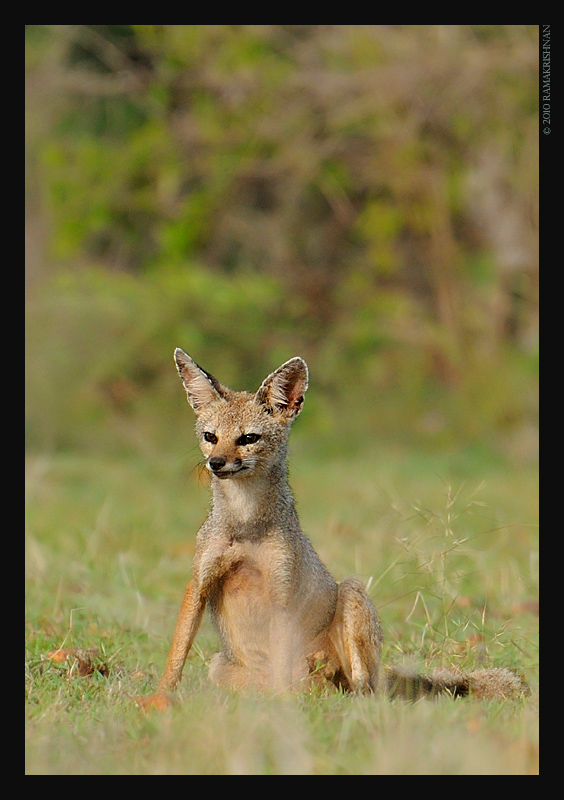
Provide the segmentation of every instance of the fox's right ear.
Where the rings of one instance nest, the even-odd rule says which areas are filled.
[[[196,413],[210,403],[225,398],[226,389],[217,379],[197,365],[190,356],[185,353],[181,348],[176,348],[174,355],[176,365],[187,394],[188,401]]]

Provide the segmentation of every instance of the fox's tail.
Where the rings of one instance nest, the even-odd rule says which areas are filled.
[[[386,668],[385,681],[386,694],[391,698],[401,698],[414,701],[422,697],[446,694],[456,697],[471,696],[478,699],[503,698],[515,698],[529,694],[529,688],[523,678],[506,668],[481,669],[469,672],[460,672],[450,669],[440,668],[427,675],[420,674],[414,670],[400,666]]]

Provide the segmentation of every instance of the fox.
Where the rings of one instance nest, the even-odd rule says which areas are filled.
[[[513,697],[525,691],[522,679],[506,668],[484,669],[463,673],[442,668],[424,676],[400,666],[383,668],[381,662],[383,634],[380,618],[361,580],[353,575],[337,583],[301,528],[288,478],[288,440],[291,427],[302,410],[309,379],[307,363],[299,356],[291,358],[266,377],[256,392],[234,391],[226,387],[178,347],[174,354],[176,366],[196,419],[195,430],[211,482],[211,508],[197,535],[190,582],[186,586],[164,671],[154,694],[139,699],[140,707],[166,709],[173,701],[173,693],[180,683],[184,666],[207,606],[221,649],[211,660],[208,674],[213,683],[228,690],[311,691],[320,686],[332,690],[367,694],[386,693],[389,697],[410,699],[441,694],[454,696]]]

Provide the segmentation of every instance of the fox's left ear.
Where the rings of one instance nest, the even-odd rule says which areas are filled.
[[[283,417],[286,421],[290,421],[297,417],[301,410],[308,385],[308,369],[304,360],[299,357],[294,357],[282,365],[265,379],[255,396],[256,401],[264,406],[270,414]]]

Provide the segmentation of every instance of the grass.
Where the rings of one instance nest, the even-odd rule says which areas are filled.
[[[295,774],[328,775],[395,774],[537,774],[538,770],[538,551],[536,523],[536,468],[483,463],[466,471],[463,464],[389,450],[349,460],[309,455],[299,437],[290,468],[303,527],[338,580],[355,571],[366,581],[384,622],[386,662],[410,659],[422,667],[495,665],[512,667],[527,677],[532,695],[516,701],[441,700],[414,704],[337,694],[275,698],[256,694],[232,695],[209,684],[206,667],[217,645],[206,616],[186,667],[177,705],[166,713],[140,714],[133,699],[154,689],[164,663],[183,588],[189,576],[195,534],[206,513],[208,495],[192,467],[198,455],[119,459],[100,456],[32,456],[27,465],[26,657],[26,774]],[[73,647],[94,651],[84,671]],[[55,661],[47,656],[60,648],[70,651],[67,660]]]

